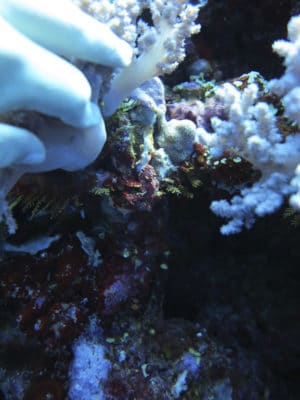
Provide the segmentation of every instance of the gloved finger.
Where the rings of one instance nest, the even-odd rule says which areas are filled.
[[[90,101],[91,89],[87,80],[79,70],[66,61],[36,44],[16,30],[0,16],[0,85],[1,89],[0,104],[0,112],[7,112],[13,110],[34,110],[60,119],[66,123],[78,127],[86,127],[98,123],[100,115],[97,105]]]
[[[73,56],[77,58],[107,66],[118,67],[122,67],[130,64],[132,55],[132,48],[125,42],[116,36],[105,24],[101,23],[82,11],[68,0],[1,0],[0,5],[0,12],[7,21],[24,34],[40,45],[45,47],[54,52],[68,57]]]
[[[27,130],[17,127],[2,123],[0,123],[0,168],[4,168],[19,164],[31,165],[38,164],[44,161],[46,152],[44,145],[34,134]]]

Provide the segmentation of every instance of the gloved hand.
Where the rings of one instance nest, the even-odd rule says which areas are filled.
[[[15,110],[32,110],[57,118],[61,121],[51,119],[41,127],[38,137],[27,130],[0,123],[0,168],[18,165],[27,165],[31,168],[24,168],[24,172],[34,172],[36,166],[37,172],[59,168],[70,170],[81,168],[93,161],[101,150],[106,138],[105,127],[97,105],[91,101],[91,88],[85,76],[73,65],[61,57],[73,57],[111,67],[122,67],[130,64],[132,53],[131,47],[111,32],[108,27],[84,13],[68,0],[0,0],[0,115]],[[77,149],[83,152],[83,158],[75,153]]]

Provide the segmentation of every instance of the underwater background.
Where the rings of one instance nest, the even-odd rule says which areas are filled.
[[[0,400],[170,400],[295,400],[300,398],[300,217],[286,199],[277,211],[241,228],[241,233],[223,236],[219,230],[225,220],[211,212],[210,205],[214,200],[229,199],[243,187],[249,187],[260,179],[260,173],[247,161],[225,153],[220,157],[210,157],[203,145],[195,142],[188,128],[180,126],[167,136],[161,127],[166,122],[188,120],[197,126],[210,127],[210,117],[227,118],[215,97],[215,90],[224,82],[239,82],[239,90],[244,91],[254,82],[261,88],[260,98],[278,109],[278,124],[286,137],[295,133],[295,126],[283,116],[281,100],[267,91],[265,82],[282,75],[285,69],[281,58],[271,50],[273,41],[287,38],[287,24],[291,17],[300,13],[300,2],[291,0],[252,0],[210,0],[201,9],[197,20],[201,25],[201,31],[185,41],[186,57],[175,71],[162,77],[164,99],[158,95],[155,102],[165,101],[166,117],[161,117],[157,109],[139,97],[127,98],[112,116],[106,118],[107,141],[102,152],[92,165],[83,170],[74,172],[59,171],[23,176],[8,195],[8,202],[19,227],[14,235],[9,235],[5,224],[1,223],[0,282]],[[159,148],[165,148],[173,165],[161,161]],[[151,12],[146,8],[140,18],[152,26]],[[156,91],[163,90],[157,83]]]

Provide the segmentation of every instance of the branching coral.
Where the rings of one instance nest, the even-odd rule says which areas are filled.
[[[119,0],[113,2],[107,1],[76,1],[102,22],[106,22],[115,33],[131,44],[135,53],[135,57],[132,63],[118,73],[112,81],[110,90],[104,95],[104,114],[109,115],[113,113],[122,100],[145,81],[156,76],[172,72],[185,57],[184,45],[185,39],[200,30],[200,25],[195,23],[202,2],[198,2],[198,5],[192,5],[185,1],[179,0],[174,1],[158,0],[154,1],[150,0],[135,1],[129,0],[125,1]],[[150,10],[153,26],[145,22],[141,17],[143,10]]]
[[[225,153],[240,156],[261,173],[260,179],[250,187],[239,188],[240,192],[229,201],[225,200],[213,202],[211,208],[217,214],[230,220],[222,229],[222,234],[238,233],[244,225],[249,228],[257,217],[272,213],[280,207],[285,197],[290,195],[290,204],[300,210],[300,117],[300,17],[293,17],[288,25],[289,41],[276,41],[273,49],[285,59],[286,70],[282,78],[272,80],[268,85],[269,93],[274,93],[281,99],[285,117],[294,125],[294,132],[286,136],[279,129],[277,111],[271,102],[261,101],[261,88],[255,83],[242,90],[231,84],[225,83],[215,92],[215,99],[224,112],[222,116],[214,116],[207,125],[198,129],[197,136],[194,124],[189,121],[166,121],[164,116],[165,108],[160,106],[153,121],[147,123],[149,134],[144,135],[143,151],[138,167],[139,171],[150,162],[163,178],[184,160],[192,153],[195,137],[202,144],[207,144],[211,157],[219,157]],[[44,120],[37,129],[42,151],[42,160],[24,167],[27,154],[20,152],[21,165],[1,172],[1,186],[2,199],[21,173],[57,169],[74,170],[83,168],[97,157],[105,141],[105,128],[96,101],[102,100],[102,110],[105,115],[111,115],[125,97],[131,95],[139,100],[142,91],[137,89],[147,81],[144,91],[150,90],[152,78],[173,71],[183,59],[185,55],[184,47],[186,38],[200,30],[200,26],[196,21],[199,9],[206,1],[201,1],[196,5],[180,0],[169,1],[163,0],[117,1],[101,0],[71,0],[95,18],[91,21],[92,33],[99,21],[104,31],[110,29],[116,34],[112,47],[120,45],[120,40],[124,39],[124,52],[115,52],[122,59],[107,62],[113,67],[117,67],[112,73],[108,87],[104,86],[100,70],[95,69],[89,82],[95,81],[96,90],[93,95],[87,90],[88,105],[97,119],[97,124],[85,124],[84,110],[76,115],[74,127],[69,126],[73,119],[62,110],[62,117],[55,111],[58,106],[54,101],[39,110],[43,112],[45,108],[50,114],[60,117],[63,121]],[[27,27],[28,17],[40,22],[40,14],[44,12],[43,6],[30,16],[8,11],[7,4],[27,4],[30,0],[3,1],[2,13],[9,22],[18,23],[29,37],[39,42],[39,37]],[[41,35],[46,41],[44,45],[54,51],[65,53],[64,43],[56,43],[50,32]],[[80,57],[90,45],[88,34],[73,55]],[[98,61],[93,58],[100,48],[92,46],[92,58],[86,58],[91,62]],[[109,46],[104,39],[102,52],[107,55]],[[133,61],[128,66],[131,50],[133,54]],[[75,7],[74,19],[80,11]],[[102,85],[101,99],[98,99],[101,85]],[[71,70],[82,74],[70,65]],[[148,92],[150,99],[154,95]],[[8,208],[3,206],[2,211]]]
[[[300,209],[300,188],[298,175],[300,159],[300,122],[299,118],[300,100],[300,17],[293,17],[288,26],[290,42],[282,41],[275,42],[274,49],[281,55],[285,56],[286,71],[282,78],[270,82],[269,88],[281,96],[285,114],[294,124],[297,131],[285,137],[277,125],[277,110],[270,104],[259,100],[260,93],[257,84],[252,84],[242,92],[229,83],[225,84],[219,88],[216,94],[217,99],[222,103],[228,120],[221,119],[216,117],[211,119],[213,134],[199,128],[199,141],[208,145],[212,156],[221,156],[225,150],[250,162],[254,169],[260,170],[261,178],[252,186],[241,189],[240,194],[233,197],[231,201],[223,200],[213,202],[211,208],[217,215],[229,219],[228,223],[220,229],[223,234],[239,233],[243,226],[251,227],[257,216],[263,216],[275,212],[282,204],[286,196],[290,196],[290,203],[295,208]]]

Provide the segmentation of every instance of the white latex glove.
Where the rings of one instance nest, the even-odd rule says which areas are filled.
[[[85,76],[70,63],[58,56],[73,57],[111,67],[122,67],[130,64],[132,53],[130,46],[111,32],[107,26],[97,21],[83,12],[68,0],[0,0],[0,115],[15,110],[34,110],[47,115],[58,118],[61,122],[50,119],[36,136],[27,130],[0,123],[0,168],[29,165],[29,168],[20,169],[19,175],[25,172],[44,171],[59,168],[73,170],[84,167],[94,160],[101,150],[106,138],[105,127],[97,105],[91,101],[91,88]]]

